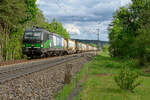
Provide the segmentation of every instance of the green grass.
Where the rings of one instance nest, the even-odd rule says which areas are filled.
[[[101,52],[100,55],[96,56],[93,60],[93,61],[88,64],[90,71],[87,80],[83,84],[82,92],[81,90],[80,93],[74,100],[150,100],[150,77],[142,76],[139,78],[144,81],[142,83],[142,84],[136,88],[135,87],[134,93],[132,93],[128,91],[121,90],[116,84],[114,80],[114,76],[118,74],[120,70],[121,67],[124,66],[130,67],[131,69],[139,72],[142,73],[142,72],[141,69],[137,68],[137,67],[133,60],[129,60],[127,59],[121,60],[117,58],[110,58],[108,54],[103,52]],[[140,74],[142,75],[144,74]]]
[[[114,81],[113,76],[97,76],[91,75],[87,80],[83,86],[83,91],[81,91],[80,96],[80,98],[82,98],[82,100],[149,100],[150,96],[150,88],[149,86],[150,82],[150,78],[144,77],[141,78],[144,79],[144,81],[141,86],[140,86],[136,88],[134,93],[132,93],[128,91],[124,91],[119,89],[119,88]],[[76,99],[76,100],[80,100],[81,99]]]
[[[66,99],[75,87],[78,81],[81,80],[81,79],[83,76],[87,71],[89,66],[88,65],[87,63],[84,68],[78,73],[73,77],[71,84],[66,84],[60,92],[55,96],[55,100],[66,100]]]
[[[87,80],[83,83],[82,84],[83,87],[78,96],[73,99],[74,100],[150,100],[150,74],[146,74],[141,71],[144,69],[140,69],[134,62],[134,60],[131,60],[127,59],[121,60],[117,58],[110,58],[108,54],[108,53],[101,52],[98,56],[94,57],[92,61],[85,65],[85,67],[80,71],[82,72],[78,73],[77,74],[73,79],[72,83],[68,85],[65,85],[63,89],[56,95],[55,100],[66,100],[67,96],[72,92],[73,88],[75,88],[77,82],[82,79],[83,75],[87,72],[88,69],[90,69]],[[114,80],[114,76],[118,74],[120,72],[120,68],[123,66],[129,67],[132,69],[130,70],[139,71],[137,72],[141,73],[140,80],[143,80],[142,84],[136,88],[135,87],[134,93],[132,93],[128,91],[121,90],[116,84]]]

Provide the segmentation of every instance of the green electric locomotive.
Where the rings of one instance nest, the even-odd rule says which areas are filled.
[[[64,46],[64,38],[54,33],[49,32],[44,29],[43,29],[39,27],[35,27],[33,28],[25,31],[23,39],[23,46],[24,44],[23,50],[23,54],[27,55],[27,56],[32,58],[35,57],[45,57],[55,55],[61,55],[65,53],[66,52]]]

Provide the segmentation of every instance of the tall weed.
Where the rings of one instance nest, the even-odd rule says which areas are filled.
[[[138,81],[139,75],[139,73],[135,71],[133,71],[128,67],[122,67],[118,76],[117,77],[116,75],[114,79],[117,84],[120,88],[121,89],[125,90],[129,90],[129,91],[133,92],[134,89],[141,84],[141,81]]]

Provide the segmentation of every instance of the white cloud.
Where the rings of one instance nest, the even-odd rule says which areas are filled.
[[[79,27],[76,26],[72,24],[68,24],[64,25],[64,26],[70,34],[80,34],[80,30]]]
[[[81,33],[83,33],[77,36],[76,34],[75,38],[84,39],[97,40],[98,36],[97,38],[97,31],[98,33],[97,29],[99,29],[99,36],[100,40],[107,41],[108,41],[108,31],[107,30],[108,26],[111,22],[111,20],[104,20],[106,21],[98,22],[86,22],[81,24],[83,25],[80,26],[82,29]]]
[[[73,35],[72,36],[73,38],[88,39],[97,39],[97,34],[96,36],[97,31],[95,30],[98,28],[98,24],[100,21],[100,39],[103,40],[108,40],[108,35],[107,28],[109,24],[111,21],[113,12],[114,12],[122,6],[124,6],[131,2],[131,0],[37,0],[38,7],[42,10],[47,19],[50,21],[54,18],[62,23],[69,33]]]
[[[132,2],[130,1],[132,0],[121,0],[121,6],[124,6]]]

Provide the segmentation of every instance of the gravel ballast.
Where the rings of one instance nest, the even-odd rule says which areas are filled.
[[[50,68],[49,69],[38,72],[25,76],[9,81],[2,84],[0,84],[0,100],[53,100],[53,96],[63,87],[64,83],[64,79],[65,75],[66,65],[67,63],[63,63],[65,64],[58,65]],[[75,73],[80,71],[85,63],[86,63],[90,60],[85,56],[84,56],[80,58],[72,61],[68,63],[72,65],[72,75],[76,74]]]

